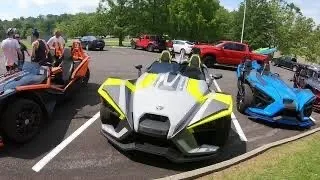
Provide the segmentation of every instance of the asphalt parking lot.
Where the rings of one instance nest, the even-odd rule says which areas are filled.
[[[233,95],[234,103],[234,110],[233,125],[228,144],[223,154],[213,160],[199,163],[190,163],[182,165],[173,164],[163,158],[141,153],[135,153],[129,154],[121,152],[109,144],[105,138],[100,134],[100,119],[91,119],[99,110],[99,98],[97,94],[97,90],[99,86],[107,77],[112,76],[124,78],[132,78],[137,77],[137,71],[133,66],[140,64],[145,65],[149,64],[159,56],[159,53],[151,53],[140,50],[125,49],[119,48],[106,48],[106,50],[101,52],[97,51],[88,52],[92,60],[90,65],[91,71],[91,77],[88,87],[79,91],[72,100],[64,104],[60,104],[55,110],[55,116],[43,129],[39,135],[31,142],[23,146],[19,146],[8,143],[0,153],[0,179],[84,179],[150,179],[163,177],[177,173],[198,168],[232,158],[236,156],[268,143],[292,136],[303,132],[298,130],[292,130],[274,127],[252,121],[245,116],[237,112],[235,99],[237,91],[236,84],[236,73],[233,68],[218,67],[215,69],[211,69],[212,73],[223,73],[223,78],[217,81],[219,88],[223,91]],[[53,149],[71,135],[88,120],[92,120],[93,123],[76,137],[65,147],[59,152],[45,165],[44,164],[39,172],[35,172],[32,168]],[[291,85],[288,79],[292,77],[293,72],[277,67],[272,67],[272,71],[279,73],[281,77]],[[319,120],[319,114],[313,113],[312,117],[317,121]],[[217,89],[216,85],[211,88]]]

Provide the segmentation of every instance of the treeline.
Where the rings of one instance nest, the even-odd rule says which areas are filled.
[[[122,45],[123,38],[128,35],[135,36],[143,33],[162,34],[166,34],[175,39],[186,39],[195,41],[214,42],[220,40],[227,40],[240,41],[244,8],[244,3],[240,4],[238,9],[230,12],[221,5],[218,0],[100,0],[99,6],[96,12],[92,13],[80,13],[75,15],[63,14],[59,16],[52,15],[40,16],[36,18],[21,18],[10,21],[1,21],[2,28],[0,31],[5,31],[6,27],[15,27],[21,30],[21,34],[24,38],[31,33],[32,28],[36,28],[47,34],[52,34],[55,28],[59,28],[69,37],[74,37],[88,35],[113,35],[119,38],[119,45]],[[306,57],[307,60],[314,61],[320,56],[320,26],[316,25],[313,19],[305,17],[297,5],[281,0],[247,0],[247,6],[244,36],[244,41],[250,44],[254,49],[262,47],[276,47],[284,54],[288,54]],[[0,32],[0,35],[5,34]]]

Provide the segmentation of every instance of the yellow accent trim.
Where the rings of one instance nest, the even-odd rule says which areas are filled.
[[[102,89],[106,86],[114,86],[116,85],[121,86],[123,82],[127,88],[128,87],[133,93],[135,90],[134,85],[128,81],[127,80],[123,80],[114,78],[109,78],[99,87],[98,92],[102,97],[103,98],[120,114],[120,119],[123,120],[127,117],[126,116],[114,101],[108,93],[104,90]]]
[[[136,90],[137,90],[149,87],[150,86],[154,83],[158,76],[157,74],[150,74],[152,73],[148,74],[144,77],[144,79],[140,81],[140,82],[136,84]]]
[[[214,99],[215,100],[222,102],[228,105],[229,106],[228,110],[223,111],[217,114],[212,115],[205,118],[192,125],[186,128],[191,132],[193,132],[192,128],[193,129],[194,128],[202,125],[213,121],[226,116],[230,116],[233,110],[233,106],[232,97],[231,95],[222,94],[218,93],[213,94],[213,93],[208,94],[210,95],[205,96],[205,97]]]
[[[194,79],[189,79],[187,85],[187,89],[188,93],[189,93],[195,98],[198,103],[202,103],[203,101],[204,96],[203,95],[199,87],[200,85],[199,86],[199,81]]]

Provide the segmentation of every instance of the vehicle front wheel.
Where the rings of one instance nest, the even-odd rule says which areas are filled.
[[[297,66],[293,66],[292,70],[294,71],[292,72],[296,72],[297,70]]]
[[[153,45],[148,45],[147,50],[147,51],[152,52],[154,51],[154,49]]]
[[[131,43],[131,47],[132,49],[136,49],[137,48],[135,43]]]
[[[180,54],[186,54],[186,53],[185,49],[181,49]]]
[[[250,107],[253,103],[254,98],[253,97],[253,93],[249,85],[245,83],[246,84],[242,84],[241,87],[238,87],[237,102],[237,108],[240,113],[244,113],[246,109]]]
[[[19,99],[10,103],[7,108],[4,114],[2,122],[2,126],[5,134],[9,139],[17,143],[25,143],[31,140],[40,130],[44,114],[39,104],[32,100],[26,99]]]
[[[209,68],[211,68],[215,65],[216,61],[215,57],[211,56],[205,56],[203,61],[205,65]]]

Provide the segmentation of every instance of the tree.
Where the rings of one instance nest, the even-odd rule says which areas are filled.
[[[128,0],[115,0],[117,1],[109,0],[100,0],[98,10],[97,8],[98,13],[108,16],[104,23],[110,27],[110,33],[114,34],[115,35],[119,38],[119,46],[123,46],[122,42],[123,42],[125,35],[129,33],[130,31],[130,25],[129,20],[130,14],[132,11],[131,6],[130,8],[131,2]]]

